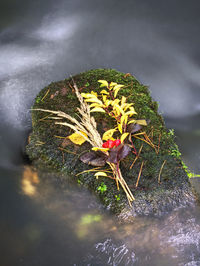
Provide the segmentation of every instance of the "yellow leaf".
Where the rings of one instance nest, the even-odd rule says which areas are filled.
[[[114,97],[116,97],[119,91],[124,85],[117,85],[113,88],[114,92]]]
[[[124,111],[125,111],[130,108],[131,109],[130,107],[134,104],[133,103],[129,104],[126,103],[124,109],[123,107]]]
[[[81,96],[84,98],[97,98],[97,95],[88,93],[81,93]]]
[[[115,101],[111,101],[111,105],[113,106],[117,104],[119,104],[120,100],[118,99],[113,100]]]
[[[136,123],[144,126],[147,126],[147,124],[146,120],[136,120]]]
[[[100,87],[107,87],[108,89],[108,82],[105,80],[98,80],[99,83],[101,83]]]
[[[132,110],[127,112],[126,111],[125,115],[130,116],[135,115],[133,114],[138,114],[134,111],[136,110]]]
[[[101,105],[103,105],[102,101],[96,98],[92,98],[84,100],[87,102],[93,102],[97,103]]]
[[[76,132],[72,134],[69,136],[67,137],[75,144],[81,145],[86,141],[87,137],[87,134],[81,131],[79,132],[81,133]]]
[[[126,103],[126,97],[122,96],[121,101],[121,106]]]
[[[136,120],[134,118],[132,121],[131,119],[128,123],[128,124],[135,123],[136,123]]]
[[[119,116],[121,114],[124,115],[124,110],[117,104],[116,104],[113,106],[113,110],[114,108],[117,112]]]
[[[123,141],[124,143],[124,141],[129,134],[130,133],[125,133],[123,134],[122,134],[120,139],[122,143]]]
[[[120,124],[118,124],[118,129],[121,134],[122,134],[122,125]]]
[[[98,179],[99,176],[103,176],[106,177],[108,175],[104,172],[100,172],[100,171],[96,173],[95,174],[94,176]]]
[[[116,89],[124,87],[124,85],[118,84],[117,83],[113,89],[113,90],[117,90]]]
[[[114,97],[115,99],[117,95],[120,89],[121,88],[117,88],[114,93]]]
[[[109,92],[105,90],[103,90],[99,93],[104,94],[105,94],[109,95]]]
[[[128,120],[128,116],[125,116],[125,119],[124,122],[126,126]]]
[[[104,112],[105,114],[105,110],[103,108],[99,107],[96,107],[92,109],[91,108],[90,112]]]
[[[91,90],[91,94],[97,97],[98,95],[96,92],[92,91]]]
[[[111,82],[110,85],[110,87],[113,87],[117,85],[117,83],[113,82]]]
[[[105,103],[107,99],[107,95],[103,95],[102,98],[104,103]]]
[[[104,133],[102,138],[103,140],[107,140],[111,139],[113,135],[116,130],[117,129],[110,129],[108,130]]]
[[[90,108],[93,107],[102,107],[97,103],[92,103],[91,105],[90,103]]]
[[[122,115],[121,118],[121,122],[122,126],[124,124],[122,123],[127,124],[128,116],[126,115]]]
[[[111,103],[111,100],[106,100],[105,104],[107,108]]]
[[[100,151],[105,152],[109,150],[109,148],[93,147],[92,150],[96,151]]]

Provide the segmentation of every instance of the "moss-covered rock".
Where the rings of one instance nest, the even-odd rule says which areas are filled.
[[[131,154],[122,161],[120,166],[123,176],[130,188],[135,198],[132,208],[129,208],[125,194],[122,189],[118,191],[115,182],[110,179],[101,177],[97,180],[91,171],[77,176],[77,174],[91,167],[83,163],[79,160],[80,155],[85,151],[90,150],[89,144],[84,144],[80,146],[75,145],[64,138],[71,133],[69,128],[60,125],[56,125],[48,113],[37,111],[32,111],[32,132],[29,137],[29,143],[26,149],[27,153],[33,164],[40,168],[45,167],[66,175],[66,179],[87,187],[98,196],[105,206],[123,220],[129,220],[137,214],[146,215],[160,215],[179,206],[187,204],[193,199],[193,197],[187,175],[182,166],[177,146],[174,141],[174,135],[172,131],[167,131],[162,117],[158,112],[158,106],[157,102],[153,101],[147,87],[141,84],[132,76],[110,69],[98,69],[81,73],[73,77],[74,80],[81,92],[95,91],[99,91],[99,79],[116,82],[125,85],[120,91],[120,94],[126,96],[129,102],[133,102],[137,115],[137,119],[145,119],[150,121],[145,130],[155,145],[159,146],[157,154],[152,147],[143,141],[138,139],[134,139],[134,145],[138,151],[143,143],[143,148],[138,159],[132,168],[130,167],[136,155]],[[65,80],[53,83],[41,90],[35,100],[33,108],[38,108],[63,111],[77,118],[77,107],[80,106],[73,89],[71,78]],[[103,133],[103,121],[107,121],[107,127],[112,127],[112,119],[105,118],[105,114],[98,113],[94,115],[97,122],[99,131]],[[144,164],[138,187],[135,186],[142,161]],[[160,170],[165,161],[160,177],[160,184],[158,181]]]

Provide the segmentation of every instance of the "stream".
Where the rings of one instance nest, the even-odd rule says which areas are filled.
[[[177,209],[161,218],[149,217],[135,217],[134,224],[118,225],[112,215],[106,211],[94,196],[77,185],[68,184],[54,173],[37,174],[28,166],[24,150],[27,136],[31,129],[30,108],[38,92],[45,86],[54,81],[58,81],[80,72],[96,68],[114,68],[125,73],[130,73],[143,83],[149,86],[153,98],[159,102],[159,107],[168,128],[174,128],[177,141],[184,161],[192,172],[200,174],[200,66],[199,1],[195,0],[144,1],[134,0],[119,1],[115,0],[58,0],[30,1],[2,0],[0,12],[0,178],[0,233],[1,237],[0,248],[0,266],[69,266],[121,265],[186,266],[200,266],[200,201],[191,202],[191,206]],[[200,179],[194,177],[191,181],[196,189],[200,194]]]

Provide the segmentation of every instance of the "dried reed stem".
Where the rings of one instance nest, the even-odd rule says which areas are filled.
[[[143,144],[142,144],[137,155],[134,160],[130,167],[131,170],[133,166],[139,157],[143,147]]]
[[[137,180],[136,185],[135,185],[137,189],[139,182],[142,171],[143,165],[144,165],[144,161],[142,161],[140,169]]]
[[[162,171],[164,166],[166,162],[166,161],[165,159],[160,169],[159,175],[158,178],[158,182],[160,185],[161,181],[160,180]]]

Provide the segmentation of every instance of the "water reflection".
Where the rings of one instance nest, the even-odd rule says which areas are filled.
[[[36,193],[36,186],[39,182],[39,180],[37,172],[30,167],[26,166],[23,173],[22,182],[21,180],[22,186],[22,190],[24,193],[25,194],[29,196],[34,196]]]
[[[30,211],[30,215],[26,222],[18,226],[18,230],[14,230],[15,237],[19,243],[14,240],[14,245],[18,245],[18,249],[13,249],[13,245],[11,245],[10,252],[15,259],[22,258],[21,265],[30,265],[26,262],[31,261],[32,265],[36,265],[36,263],[44,263],[44,265],[55,265],[56,259],[62,265],[68,262],[68,265],[128,265],[180,265],[180,266],[198,262],[199,258],[200,244],[200,207],[196,205],[186,208],[182,208],[175,211],[162,219],[147,217],[135,217],[135,221],[131,224],[119,224],[112,215],[108,215],[92,195],[68,181],[66,177],[58,176],[52,173],[40,173],[38,177],[36,173],[29,168],[25,168],[21,175],[20,187],[26,194],[24,199]],[[26,188],[24,191],[23,180],[37,188],[37,192],[33,197],[32,189],[26,193]],[[3,235],[10,244],[11,238],[7,227],[3,226],[6,233]],[[53,260],[51,255],[47,256],[52,251],[55,257]],[[19,265],[15,263],[12,265]]]

